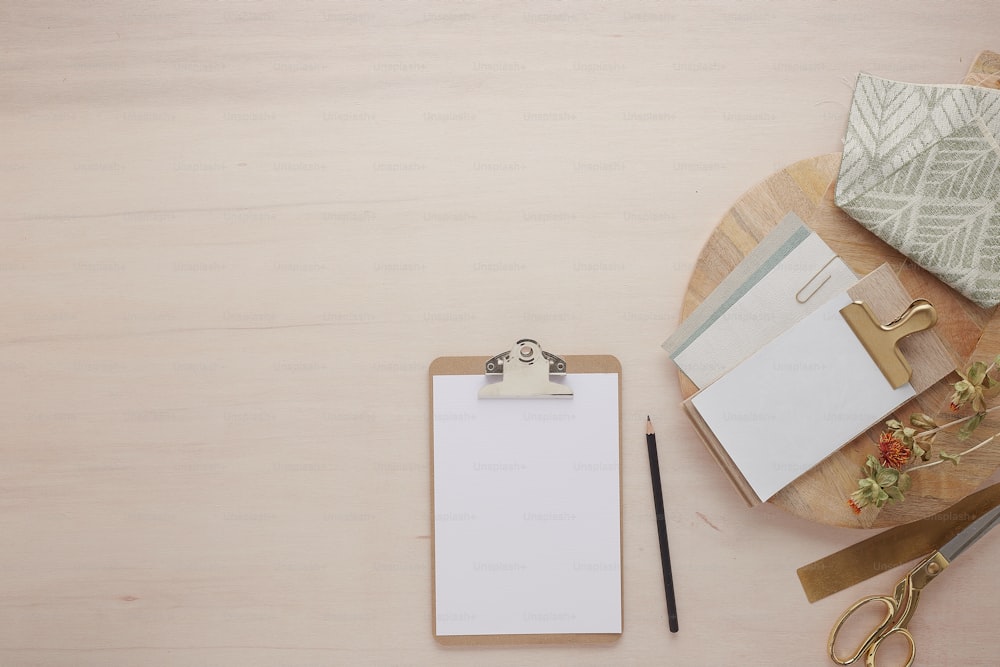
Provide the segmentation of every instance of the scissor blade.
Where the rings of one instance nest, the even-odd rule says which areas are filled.
[[[998,523],[1000,523],[1000,506],[997,506],[977,519],[938,550],[950,562],[952,561],[984,535]]]

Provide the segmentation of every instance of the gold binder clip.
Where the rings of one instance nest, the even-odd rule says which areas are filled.
[[[529,339],[518,340],[511,350],[500,353],[486,362],[485,372],[487,376],[502,376],[501,381],[489,384],[481,388],[478,394],[479,398],[526,398],[549,397],[571,397],[573,393],[572,388],[549,380],[550,375],[563,377],[566,373],[566,364],[564,360],[553,354],[543,351],[537,341]]]
[[[924,299],[917,299],[910,304],[900,317],[886,325],[880,324],[867,304],[857,301],[842,308],[840,312],[870,356],[894,389],[908,382],[912,373],[911,367],[897,346],[899,341],[905,336],[928,329],[938,321],[936,311],[931,303]]]

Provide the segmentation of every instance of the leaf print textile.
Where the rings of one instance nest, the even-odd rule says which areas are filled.
[[[933,86],[901,83],[862,74],[858,79],[844,143],[844,154],[836,188],[835,202],[862,225],[980,306],[989,307],[1000,304],[1000,149],[996,137],[1000,129],[1000,91],[969,86]]]

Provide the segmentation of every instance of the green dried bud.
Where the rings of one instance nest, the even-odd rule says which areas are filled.
[[[899,473],[896,469],[885,467],[876,474],[876,481],[881,488],[883,488],[896,485],[899,477]]]
[[[873,477],[878,471],[882,469],[882,466],[878,460],[874,455],[868,455],[865,465],[869,475]]]
[[[961,455],[953,455],[942,452],[938,454],[941,460],[948,461],[957,466],[960,461]]]
[[[900,473],[898,481],[897,486],[901,492],[905,493],[911,488],[912,484],[912,480],[909,474],[904,472]]]
[[[967,439],[972,433],[981,423],[985,416],[985,412],[979,412],[972,416],[962,427],[959,432],[959,439],[962,440]]]
[[[865,495],[873,495],[877,493],[879,486],[875,479],[868,477],[870,478],[863,478],[858,481],[860,491]]]
[[[973,409],[978,412],[985,412],[986,406],[984,394],[984,390],[982,386],[977,386],[974,390],[973,396],[971,401]]]
[[[951,399],[951,404],[956,407],[963,405],[971,399],[974,391],[974,387],[968,380],[960,380],[953,385],[953,393]]]
[[[899,488],[894,486],[890,486],[885,489],[885,491],[890,499],[894,501],[904,501],[904,496],[902,492]]]
[[[975,386],[981,385],[987,373],[987,366],[981,362],[974,362],[970,367],[967,376],[966,375],[968,382]]]
[[[923,413],[917,413],[910,416],[910,424],[918,429],[927,430],[939,427],[938,426],[934,419]]]

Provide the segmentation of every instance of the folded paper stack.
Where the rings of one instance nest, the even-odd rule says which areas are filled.
[[[938,334],[931,329],[921,331],[900,342],[902,355],[913,368],[907,383],[893,385],[841,311],[854,301],[869,305],[879,319],[888,322],[909,308],[913,301],[886,264],[862,279],[810,300],[810,309],[768,341],[771,329],[767,316],[755,323],[743,318],[719,318],[701,330],[755,341],[760,347],[702,388],[683,404],[686,413],[702,440],[746,503],[752,506],[765,501],[876,422],[945,376],[953,367],[952,360]],[[702,369],[697,357],[686,360],[689,371]],[[798,283],[791,284],[788,297],[790,301]]]
[[[903,313],[913,300],[886,264],[860,280],[802,220],[790,212],[735,268],[663,344],[673,360],[700,390],[684,403],[685,412],[709,450],[748,505],[756,505],[770,497],[887,414],[953,370],[953,362],[936,332],[927,329],[901,342],[902,350],[912,367],[912,376],[901,386],[888,382],[841,310],[856,300],[873,307],[885,323]]]

